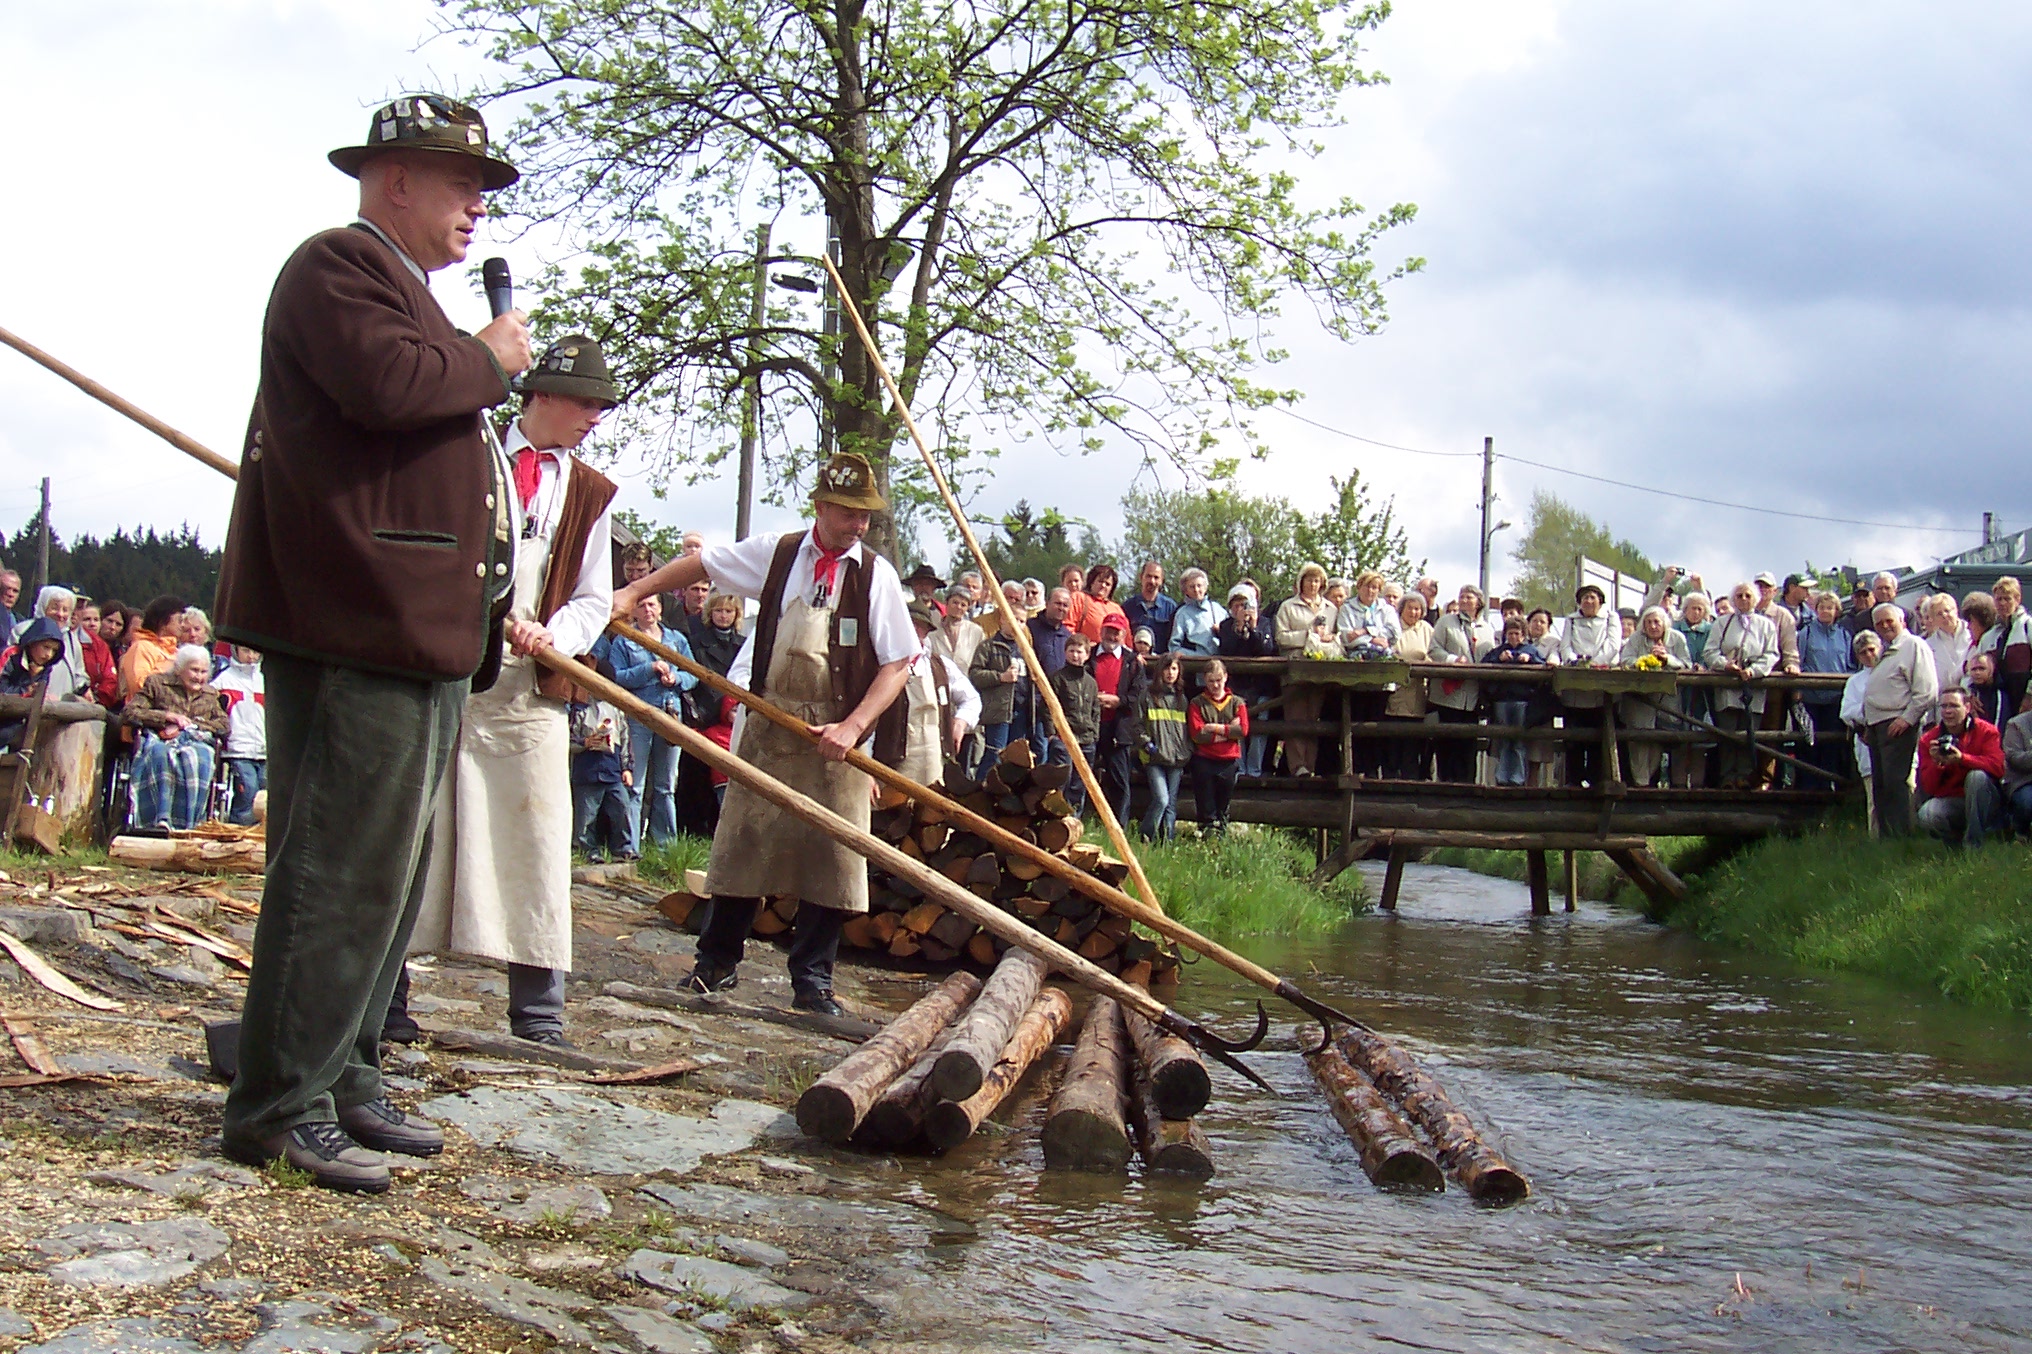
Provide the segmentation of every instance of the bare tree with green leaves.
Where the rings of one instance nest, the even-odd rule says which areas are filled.
[[[1386,0],[1234,0],[1216,5],[1120,0],[936,0],[452,0],[451,29],[483,44],[504,71],[480,96],[523,101],[523,115],[507,139],[526,177],[506,201],[524,217],[558,226],[588,257],[574,278],[551,277],[542,320],[591,331],[614,351],[659,470],[711,473],[739,430],[743,383],[759,378],[773,422],[767,479],[781,487],[807,470],[812,452],[783,450],[786,409],[829,417],[840,446],[870,455],[884,489],[917,492],[889,463],[901,424],[849,331],[774,293],[760,326],[750,320],[757,225],[830,233],[848,292],[870,321],[911,407],[936,410],[942,453],[963,473],[981,464],[975,447],[1043,439],[1060,448],[1131,438],[1148,456],[1195,469],[1231,428],[1253,445],[1246,412],[1297,396],[1257,380],[1282,354],[1263,338],[1285,298],[1298,297],[1340,338],[1372,333],[1385,319],[1384,285],[1422,262],[1381,269],[1368,257],[1380,233],[1412,217],[1406,204],[1371,213],[1349,198],[1316,203],[1298,179],[1350,90],[1382,81],[1361,64],[1361,40],[1389,14]],[[870,535],[888,549],[895,523],[883,520]]]

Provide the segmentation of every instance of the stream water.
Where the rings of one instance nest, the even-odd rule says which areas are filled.
[[[1208,1184],[1045,1175],[1034,1132],[983,1135],[945,1160],[913,1169],[905,1189],[945,1223],[925,1265],[887,1297],[893,1314],[928,1342],[973,1349],[1262,1351],[1267,1354],[1340,1354],[1353,1350],[1978,1350],[2032,1348],[2032,1020],[1975,1013],[1923,995],[1724,952],[1600,905],[1533,921],[1522,886],[1440,867],[1410,867],[1399,917],[1363,916],[1329,939],[1252,947],[1254,955],[1403,1040],[1534,1181],[1534,1197],[1506,1210],[1476,1206],[1455,1188],[1440,1196],[1386,1194],[1369,1185],[1282,1025],[1251,1062],[1281,1093],[1272,1099],[1216,1072],[1217,1098],[1204,1117],[1221,1173]],[[1245,1030],[1253,998],[1212,964],[1197,966],[1179,1004]]]

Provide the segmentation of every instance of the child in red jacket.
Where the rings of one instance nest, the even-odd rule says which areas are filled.
[[[1245,702],[1227,690],[1228,671],[1219,659],[1213,659],[1202,672],[1202,693],[1193,700],[1187,712],[1187,730],[1194,750],[1190,765],[1198,820],[1204,833],[1223,835],[1228,824],[1231,801],[1244,743],[1249,735],[1249,720]]]

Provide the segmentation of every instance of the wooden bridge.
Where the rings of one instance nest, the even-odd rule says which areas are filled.
[[[1719,673],[1263,658],[1224,660],[1232,677],[1277,678],[1281,692],[1251,709],[1251,731],[1275,739],[1320,738],[1319,775],[1269,775],[1239,780],[1231,809],[1234,821],[1311,829],[1319,846],[1316,882],[1328,881],[1359,859],[1384,855],[1389,860],[1380,905],[1394,911],[1404,864],[1427,850],[1447,846],[1524,851],[1534,913],[1550,913],[1549,852],[1563,855],[1567,910],[1577,894],[1575,852],[1602,851],[1656,904],[1683,899],[1686,888],[1649,848],[1657,836],[1751,837],[1803,829],[1861,790],[1859,784],[1803,762],[1798,755],[1813,739],[1804,732],[1724,730],[1680,714],[1682,689],[1763,689],[1771,706],[1808,691],[1841,691],[1845,675],[1804,675],[1744,681]],[[1357,717],[1396,683],[1432,678],[1539,687],[1546,715],[1532,725],[1445,724]],[[1644,742],[1665,750],[1707,747],[1711,756],[1726,741],[1742,747],[1756,765],[1775,762],[1792,776],[1761,789],[1647,786],[1627,783],[1623,753]],[[1494,740],[1597,746],[1600,782],[1582,787],[1493,785]],[[1477,750],[1475,782],[1397,779],[1357,773],[1357,749],[1368,741],[1471,742]],[[1552,726],[1544,721],[1562,714],[1559,698],[1582,691],[1600,695],[1600,725]],[[1318,694],[1321,717],[1302,721],[1286,718],[1284,707],[1294,691]],[[1623,714],[1642,705],[1658,727],[1630,728]]]

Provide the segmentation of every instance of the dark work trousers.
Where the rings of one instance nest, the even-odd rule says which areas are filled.
[[[1100,763],[1095,769],[1098,773],[1102,792],[1106,797],[1118,823],[1125,824],[1129,821],[1130,798],[1137,776],[1131,747],[1117,741],[1116,736],[1120,721],[1103,721],[1097,746]]]
[[[1476,781],[1480,745],[1476,740],[1466,739],[1436,739],[1436,779],[1442,782],[1469,784]],[[1479,723],[1481,717],[1478,710],[1463,710],[1434,705],[1438,723],[1445,725],[1471,725]]]
[[[786,964],[795,994],[831,990],[834,967],[843,926],[850,913],[801,901],[797,914]],[[717,897],[712,900],[697,945],[699,961],[723,970],[731,970],[743,959],[745,943],[762,900],[757,898]]]
[[[567,971],[508,963],[508,1010],[511,1033],[527,1039],[548,1033],[562,1033]],[[420,1032],[409,1012],[409,981],[405,966],[398,977],[383,1019],[384,1042],[394,1041],[391,1036],[406,1035],[412,1039]]]
[[[1565,728],[1587,730],[1593,735],[1588,738],[1564,743],[1567,764],[1566,781],[1569,786],[1578,786],[1584,783],[1599,787],[1604,782],[1606,770],[1603,763],[1600,733],[1604,723],[1604,710],[1600,707],[1586,708],[1567,706],[1561,709]]]
[[[675,808],[677,827],[682,832],[710,839],[716,830],[718,819],[718,797],[714,794],[711,778],[711,768],[699,758],[688,755],[679,755],[675,788]]]
[[[1796,752],[1812,765],[1845,777],[1855,775],[1855,770],[1848,729],[1841,719],[1838,702],[1809,702],[1803,704],[1814,730],[1814,742],[1811,747]],[[1834,783],[1822,777],[1802,773],[1797,782],[1800,788],[1823,790],[1833,788]]]
[[[1757,726],[1760,732],[1782,734],[1787,727],[1793,693],[1775,691],[1768,693],[1766,707]],[[1781,765],[1775,757],[1765,756],[1760,753],[1756,774],[1758,788],[1766,788],[1779,782]],[[1788,767],[1785,772],[1788,778],[1792,769]]]
[[[1874,807],[1879,835],[1886,838],[1912,835],[1915,828],[1911,780],[1920,730],[1916,724],[1894,738],[1890,733],[1891,720],[1869,725],[1866,737],[1871,752]]]
[[[1195,815],[1203,831],[1218,834],[1224,833],[1230,820],[1230,807],[1241,758],[1217,758],[1195,755],[1189,765],[1195,800]]]
[[[225,1104],[225,1135],[240,1142],[270,1138],[304,1122],[334,1120],[337,1108],[365,1103],[383,1094],[377,1063],[380,1032],[419,908],[432,807],[456,743],[470,683],[409,681],[270,653],[264,659],[269,770],[268,863],[242,1018],[239,1071]]]

